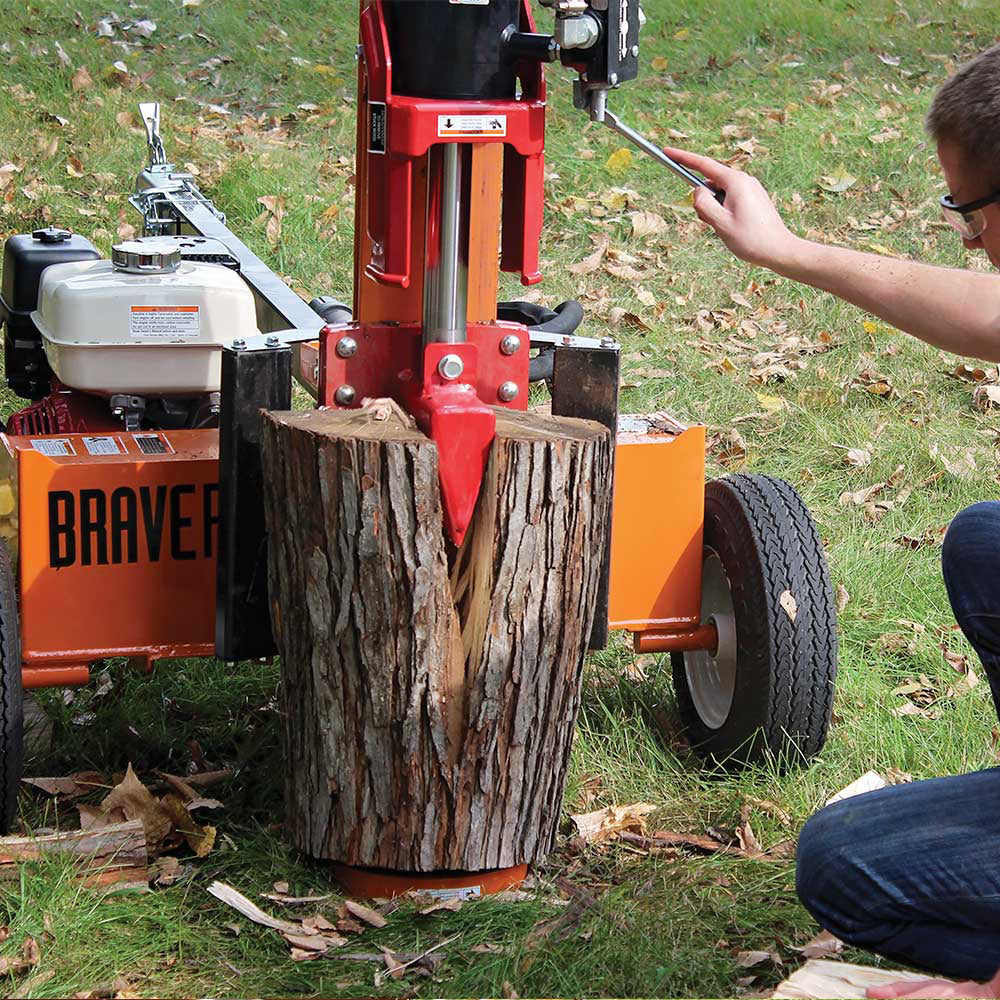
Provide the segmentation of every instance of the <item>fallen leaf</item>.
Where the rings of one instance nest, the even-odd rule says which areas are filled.
[[[736,957],[736,962],[739,967],[744,968],[749,968],[767,961],[771,961],[771,953],[766,951],[739,951]]]
[[[779,603],[793,623],[796,619],[798,608],[797,601],[789,590],[784,590],[780,596]]]
[[[961,479],[969,479],[973,477],[977,468],[976,458],[973,449],[968,448],[948,454],[941,451],[939,445],[935,443],[930,448],[930,458],[939,460],[949,474]]]
[[[382,928],[387,926],[387,921],[380,913],[364,905],[349,899],[344,901],[343,908],[349,913],[368,924],[376,928]]]
[[[836,957],[842,953],[844,945],[842,941],[828,931],[823,930],[803,947],[792,949],[799,952],[807,959],[820,959]]]
[[[839,165],[831,174],[822,176],[819,182],[819,186],[824,190],[833,193],[842,193],[854,186],[857,182],[857,178],[848,173],[846,169],[843,165]]]
[[[607,243],[599,245],[596,250],[583,260],[574,265],[570,265],[567,269],[571,274],[580,275],[584,275],[593,273],[599,269],[607,250]]]
[[[606,162],[605,167],[610,171],[617,173],[623,173],[631,167],[633,159],[632,153],[630,149],[622,147],[611,154]]]
[[[789,815],[783,808],[773,801],[760,799],[747,795],[745,798],[747,802],[777,818],[782,825],[787,826],[791,826],[791,819]]]
[[[836,589],[836,607],[838,614],[843,612],[850,600],[850,595],[847,589],[842,583],[838,583]]]
[[[108,795],[101,803],[100,810],[106,816],[115,810],[120,810],[128,820],[138,819],[142,822],[148,850],[153,853],[170,832],[172,824],[169,813],[137,777],[130,763],[123,779]]]
[[[71,86],[74,92],[86,89],[93,85],[93,80],[86,66],[81,66],[73,75],[71,79]]]
[[[668,222],[657,213],[641,210],[629,214],[632,226],[632,236],[640,240],[650,236],[659,236],[668,230]]]

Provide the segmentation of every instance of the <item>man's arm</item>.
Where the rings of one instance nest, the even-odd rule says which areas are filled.
[[[761,184],[749,175],[702,156],[671,148],[666,151],[680,162],[701,172],[727,195],[722,206],[707,189],[696,189],[694,203],[698,216],[713,227],[726,246],[739,258],[768,268],[784,276],[823,289],[875,315],[894,326],[933,345],[964,356],[1000,363],[1000,275],[939,267],[812,242],[796,236],[788,230]]]

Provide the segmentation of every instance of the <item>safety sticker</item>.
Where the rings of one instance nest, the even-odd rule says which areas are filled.
[[[464,887],[444,888],[435,889],[431,888],[421,888],[421,893],[436,899],[443,900],[459,899],[464,900],[472,898],[479,898],[482,894],[482,885],[473,885]]]
[[[370,115],[369,122],[369,144],[368,151],[372,153],[385,154],[387,149],[387,107],[385,102],[369,101],[369,108]]]
[[[135,340],[192,340],[200,337],[200,306],[158,305],[132,305],[130,311],[130,336]]]
[[[507,115],[438,115],[438,137],[461,137],[480,136],[507,137]]]
[[[31,439],[31,444],[34,450],[50,457],[54,457],[71,456],[76,454],[71,441],[66,438],[41,438],[37,439]]]
[[[123,453],[117,440],[113,437],[98,437],[86,436],[82,438],[86,451],[91,455],[117,455]]]

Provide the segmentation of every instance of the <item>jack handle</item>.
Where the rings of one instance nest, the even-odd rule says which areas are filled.
[[[589,107],[592,120],[604,124],[661,164],[671,170],[694,188],[701,187],[711,191],[721,206],[725,200],[725,192],[717,189],[705,180],[670,157],[661,149],[645,137],[620,120],[614,113],[607,109],[607,89],[596,89],[591,91]]]

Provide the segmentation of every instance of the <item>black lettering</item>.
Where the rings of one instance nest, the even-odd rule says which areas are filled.
[[[51,491],[48,496],[49,524],[50,566],[57,569],[72,565],[76,559],[75,512],[75,499],[72,493],[65,491]]]
[[[181,532],[183,528],[189,528],[192,524],[192,518],[188,516],[183,516],[181,506],[184,497],[194,495],[196,491],[195,486],[190,484],[172,486],[170,493],[171,512],[170,537],[170,545],[171,557],[175,560],[192,560],[196,558],[195,550],[182,548]]]
[[[104,491],[96,489],[82,489],[80,493],[80,526],[81,564],[87,566],[94,565],[96,552],[96,564],[106,566],[108,562],[106,529],[107,525],[107,500]]]
[[[156,487],[156,502],[154,510],[152,500],[152,488],[145,486],[140,487],[139,492],[148,556],[151,562],[159,561],[161,548],[166,508],[167,486],[161,485]]]
[[[203,512],[204,526],[204,550],[206,558],[213,558],[215,549],[215,541],[220,520],[219,509],[219,485],[215,483],[205,484],[203,500],[204,506]]]
[[[111,494],[111,561],[115,564],[123,563],[123,536],[129,563],[136,563],[138,559],[138,532],[137,501],[135,491],[128,487],[120,487]]]

